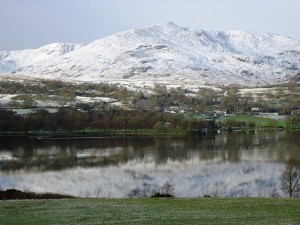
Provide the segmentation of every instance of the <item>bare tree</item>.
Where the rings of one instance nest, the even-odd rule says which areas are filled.
[[[286,166],[281,176],[281,190],[286,193],[288,193],[290,198],[297,195],[300,191],[300,167],[296,160],[291,157],[289,157],[289,158],[286,162]]]
[[[166,195],[169,195],[174,196],[174,192],[175,188],[174,185],[168,182],[166,182],[161,188],[161,192]]]

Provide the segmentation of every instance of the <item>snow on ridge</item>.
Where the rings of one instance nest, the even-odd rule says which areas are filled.
[[[180,27],[171,22],[167,22],[145,28],[126,31],[100,39],[85,45],[60,44],[54,43],[35,50],[28,50],[13,52],[0,52],[0,73],[8,72],[14,70],[14,74],[22,74],[39,78],[56,78],[77,80],[96,81],[122,79],[142,79],[151,80],[163,79],[169,81],[179,80],[197,82],[201,84],[219,84],[226,85],[234,83],[253,86],[257,85],[272,84],[289,81],[300,72],[300,41],[279,35],[264,33],[257,34],[239,31],[207,31],[199,29]]]
[[[39,51],[48,55],[50,55],[57,56],[62,55],[80,48],[84,46],[83,44],[64,43],[63,43],[53,43],[41,47],[36,50]]]

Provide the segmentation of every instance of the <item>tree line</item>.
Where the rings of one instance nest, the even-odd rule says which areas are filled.
[[[63,130],[71,132],[74,131],[78,131],[86,129],[122,129],[126,130],[129,129],[133,130],[142,129],[154,129],[158,130],[179,129],[198,131],[205,129],[213,129],[217,126],[213,120],[184,119],[182,115],[177,114],[173,114],[155,111],[135,110],[118,110],[100,111],[96,110],[87,112],[82,112],[74,110],[61,109],[55,113],[50,113],[46,110],[42,109],[37,110],[37,112],[24,116],[20,116],[9,110],[0,110],[0,132],[23,132],[43,130],[48,131],[54,131]]]

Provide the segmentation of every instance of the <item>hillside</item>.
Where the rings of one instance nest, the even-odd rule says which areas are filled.
[[[12,78],[23,77],[48,78],[53,79],[83,81],[138,82],[142,85],[158,82],[162,83],[187,85],[191,84],[202,85],[222,85],[237,84],[249,86],[259,86],[300,80],[300,41],[284,36],[265,33],[254,34],[240,31],[207,31],[199,29],[180,27],[171,22],[141,29],[135,29],[115,34],[84,45],[76,44],[66,44],[58,43],[47,45],[38,49],[17,51],[0,51],[0,73],[3,78],[8,76]]]

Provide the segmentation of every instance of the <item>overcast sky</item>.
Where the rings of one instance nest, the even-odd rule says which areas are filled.
[[[236,30],[260,32],[268,32],[286,35],[300,40],[300,0],[0,0],[0,50],[14,50],[32,48],[37,48],[55,42],[87,43],[114,33],[135,28],[141,28],[160,23],[171,21],[180,26],[192,27],[210,30]]]

